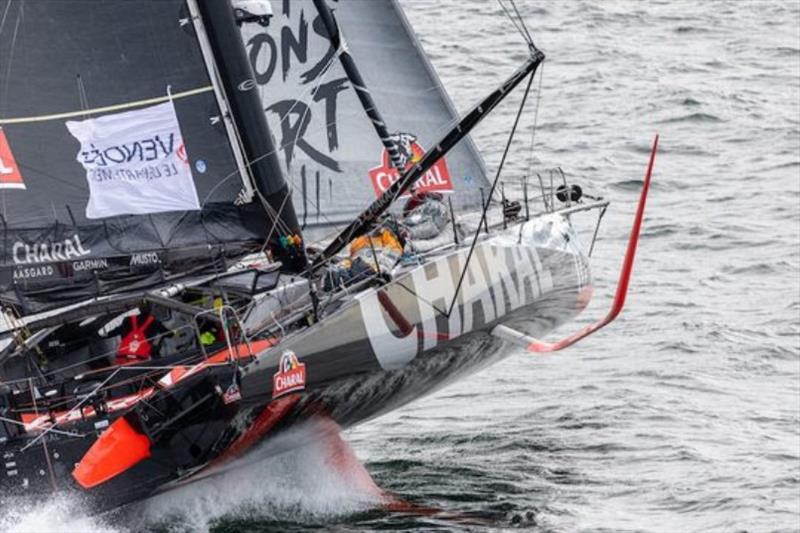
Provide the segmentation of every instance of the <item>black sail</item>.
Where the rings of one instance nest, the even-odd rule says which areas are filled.
[[[237,202],[244,183],[223,124],[204,60],[183,0],[46,0],[26,1],[0,0],[0,225],[3,231],[0,258],[0,302],[17,306],[22,313],[36,311],[115,291],[150,287],[175,277],[224,270],[232,259],[259,248],[269,230],[268,218],[258,202]],[[84,122],[82,129],[99,136],[95,121],[105,119],[112,124],[126,116],[138,117],[151,109],[167,109],[172,105],[184,146],[175,144],[180,137],[164,134],[156,138],[147,131],[126,133],[132,141],[104,154],[81,142],[67,124]],[[143,163],[133,170],[123,170],[162,153],[179,158],[187,167],[178,169],[188,185],[175,190],[197,204],[188,208],[159,192],[175,176],[169,168],[147,170]],[[121,167],[109,172],[88,171],[80,161],[96,164],[99,156],[121,161]],[[92,209],[92,197],[99,190],[105,203],[128,205],[120,213]],[[128,194],[116,199],[106,185],[147,193],[151,188],[165,200],[160,207],[149,194]]]

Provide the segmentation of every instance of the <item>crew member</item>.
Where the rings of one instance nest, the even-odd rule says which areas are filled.
[[[375,228],[366,235],[361,236],[350,242],[350,258],[354,265],[359,260],[363,261],[375,273],[381,272],[388,274],[397,264],[404,252],[406,244],[406,231],[392,216],[386,216]]]
[[[388,280],[391,272],[400,260],[405,250],[407,240],[405,228],[401,225],[392,216],[388,216],[379,222],[377,226],[365,235],[356,238],[350,243],[349,258],[335,259],[323,276],[323,290],[332,290],[344,287],[369,278],[378,274]]]
[[[154,357],[158,357],[158,352],[162,337],[168,332],[154,314],[149,303],[144,303],[139,309],[139,314],[126,316],[120,326],[107,333],[108,336],[121,335],[121,340],[117,351],[116,362],[119,366],[149,360]]]

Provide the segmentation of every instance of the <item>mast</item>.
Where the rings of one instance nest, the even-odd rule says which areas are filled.
[[[257,90],[257,84],[238,28],[233,6],[229,0],[190,0],[189,4],[197,7],[204,27],[219,76],[237,130],[240,143],[245,153],[255,189],[269,211],[273,213],[275,228],[270,233],[270,247],[276,259],[280,260],[288,270],[298,272],[307,267],[303,245],[291,245],[291,241],[302,238],[290,191],[282,171],[276,149]]]
[[[325,27],[334,48],[340,52],[340,60],[347,76],[354,88],[357,96],[381,141],[388,153],[393,166],[402,172],[402,157],[395,143],[391,138],[385,123],[363,79],[342,35],[337,22],[332,11],[325,0],[312,0]]]
[[[529,75],[533,75],[546,56],[539,50],[531,47],[531,57],[499,87],[480,102],[452,129],[415,165],[409,169],[332,241],[313,263],[311,267],[312,272],[317,270],[331,257],[343,249],[354,238],[365,233],[379,216],[384,213],[395,200],[411,188],[415,182],[462,139],[518,85]]]

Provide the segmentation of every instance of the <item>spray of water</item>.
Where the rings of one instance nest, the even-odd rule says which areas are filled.
[[[103,532],[118,533],[137,531],[204,532],[221,520],[256,520],[263,521],[316,522],[376,508],[384,503],[384,496],[329,422],[317,421],[303,424],[267,442],[236,462],[223,472],[159,495],[111,516],[90,517],[78,498],[63,495],[49,500],[43,506],[18,502],[3,504],[0,531],[19,533]]]
[[[343,441],[327,422],[316,421],[307,423],[281,435],[255,450],[221,474],[201,480],[145,502],[137,514],[140,518],[134,529],[152,528],[154,524],[160,524],[173,531],[208,531],[209,525],[221,519],[229,518],[274,521],[316,521],[321,518],[345,515],[373,508],[381,504],[382,495],[345,443],[343,452]],[[349,454],[352,459],[342,463],[342,453]],[[341,468],[342,464],[353,465],[347,469]]]
[[[124,529],[118,528],[101,517],[87,515],[85,503],[77,496],[69,494],[58,494],[45,500],[39,501],[24,500],[19,498],[9,498],[0,502],[0,531],[12,533],[124,533]]]

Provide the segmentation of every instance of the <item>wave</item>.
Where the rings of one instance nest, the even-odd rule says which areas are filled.
[[[681,25],[674,28],[672,32],[680,34],[697,33],[709,33],[709,29],[705,27],[691,26],[685,25]]]
[[[675,117],[658,121],[659,124],[665,124],[685,122],[698,123],[714,123],[725,122],[725,120],[712,114],[699,112],[679,117]]]
[[[770,49],[776,56],[781,57],[792,57],[800,55],[800,48],[784,46],[775,47]]]

